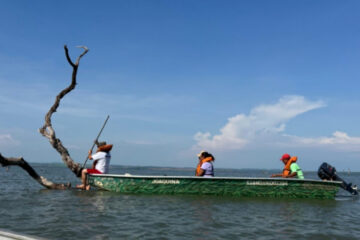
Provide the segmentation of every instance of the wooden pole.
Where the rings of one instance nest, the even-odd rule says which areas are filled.
[[[92,151],[101,134],[110,116],[108,115],[101,129],[94,142],[91,148],[91,152]],[[89,159],[89,156],[87,156],[82,168],[84,168],[88,159]]]

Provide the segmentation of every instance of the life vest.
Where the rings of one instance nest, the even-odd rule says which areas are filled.
[[[97,152],[110,152],[113,146],[112,144],[108,144],[98,147]]]
[[[203,163],[212,161],[215,160],[211,157],[208,157],[200,161],[198,165],[197,164],[196,172],[195,176],[200,176],[200,170]]]
[[[297,161],[297,157],[295,156],[294,156],[290,158],[284,167],[282,175],[284,175],[281,177],[285,177],[291,174],[291,172],[290,168],[291,164],[296,162]]]

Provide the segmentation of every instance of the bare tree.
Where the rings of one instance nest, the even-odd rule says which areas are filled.
[[[72,67],[73,68],[71,84],[57,95],[54,103],[45,116],[45,122],[42,128],[39,129],[39,131],[42,135],[48,139],[53,148],[60,154],[63,161],[70,170],[78,177],[80,177],[82,168],[80,164],[75,162],[70,156],[69,152],[63,145],[60,139],[56,137],[55,131],[52,126],[51,121],[52,116],[57,110],[60,104],[61,99],[67,94],[75,88],[76,84],[76,80],[77,72],[80,61],[81,58],[89,51],[87,47],[83,46],[79,46],[85,50],[80,54],[75,63],[71,60],[67,46],[64,46],[65,53],[67,60]],[[36,172],[22,157],[18,158],[9,157],[9,158],[3,157],[0,152],[0,164],[4,167],[12,165],[16,165],[22,167],[32,177],[42,185],[47,188],[52,189],[65,189],[70,187],[69,183],[65,184],[61,183],[54,183],[39,175]]]
[[[7,158],[3,157],[0,153],[0,164],[4,167],[6,167],[14,165],[18,166],[22,168],[41,185],[49,189],[66,189],[71,187],[70,183],[65,184],[59,183],[54,183],[39,175],[37,173],[22,157],[18,158],[14,158],[10,157],[11,158]]]

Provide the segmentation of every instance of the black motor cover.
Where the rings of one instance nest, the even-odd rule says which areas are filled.
[[[347,183],[341,178],[336,174],[336,168],[325,162],[323,163],[322,163],[318,170],[318,174],[319,178],[323,180],[338,181],[342,182],[341,187],[352,194],[353,195],[358,195],[358,191],[357,190],[353,188],[351,183]]]
[[[320,179],[325,180],[336,180],[337,176],[335,167],[334,167],[329,164],[325,162],[323,163],[322,163],[318,170],[318,175]]]

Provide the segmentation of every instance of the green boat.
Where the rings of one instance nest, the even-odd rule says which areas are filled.
[[[154,194],[183,195],[208,195],[238,197],[258,197],[291,198],[334,199],[342,183],[341,181],[304,180],[297,179],[271,178],[253,178],[231,177],[201,177],[179,176],[139,176],[126,174],[124,175],[102,174],[90,174],[88,180],[90,185],[104,190],[130,194]]]

